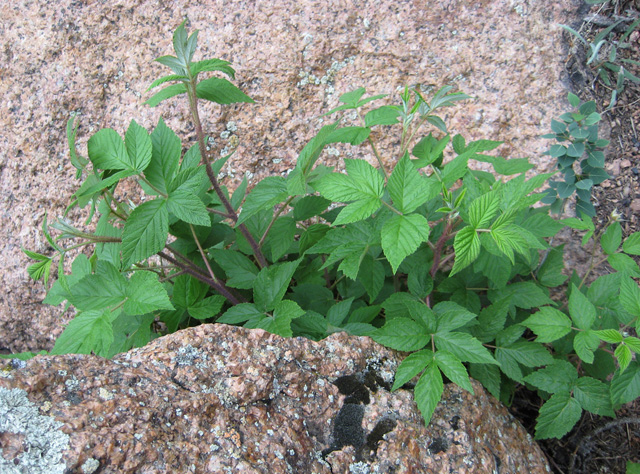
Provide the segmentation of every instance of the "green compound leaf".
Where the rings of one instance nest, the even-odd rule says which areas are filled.
[[[593,330],[585,330],[577,333],[574,339],[573,344],[574,349],[581,360],[582,360],[588,364],[592,364],[594,360],[594,352],[599,346],[600,340]]]
[[[302,198],[295,203],[294,208],[294,219],[297,221],[303,221],[320,214],[326,210],[332,202],[331,201],[320,196],[310,195]]]
[[[196,76],[202,72],[217,71],[223,72],[229,77],[234,80],[235,76],[235,70],[229,66],[230,62],[223,60],[214,58],[212,59],[202,60],[190,64],[191,74],[194,76]]]
[[[606,330],[593,331],[601,340],[609,343],[616,344],[623,342],[623,337],[618,330],[612,329],[604,329]]]
[[[395,273],[404,259],[415,251],[421,243],[427,241],[429,237],[430,228],[427,220],[424,216],[417,214],[411,214],[409,215],[394,215],[383,225],[381,233],[383,251]]]
[[[387,187],[394,206],[398,210],[403,213],[409,213],[413,211],[427,200],[429,196],[425,189],[425,182],[409,158],[406,153],[395,167],[389,178]]]
[[[168,214],[166,201],[162,199],[158,199],[145,202],[133,210],[124,227],[122,238],[123,265],[124,269],[134,263],[142,261],[163,249],[168,235]]]
[[[365,141],[369,136],[371,132],[370,128],[363,127],[352,126],[339,128],[329,134],[328,141],[332,143],[348,143],[355,146],[359,145]]]
[[[474,395],[474,392],[466,369],[460,360],[454,355],[446,351],[439,350],[435,353],[434,360],[437,365],[447,378],[462,388]]]
[[[541,408],[537,419],[535,439],[560,438],[567,434],[579,419],[582,413],[581,407],[578,401],[571,397],[569,392],[555,393]]]
[[[118,316],[119,312],[115,314],[108,310],[92,310],[78,313],[58,338],[50,354],[52,355],[69,354],[89,354],[93,353],[99,356],[106,357],[110,347],[114,340],[112,321]]]
[[[485,228],[497,214],[499,210],[500,202],[496,197],[495,193],[490,192],[479,197],[472,202],[469,208],[469,223],[474,229]]]
[[[545,306],[521,323],[530,329],[537,335],[536,342],[541,343],[549,343],[561,338],[571,331],[571,321],[565,314],[558,310],[549,306]]]
[[[442,396],[444,386],[442,376],[439,369],[435,363],[431,363],[424,372],[416,385],[414,392],[414,397],[417,405],[425,421],[425,424],[428,426],[434,411]]]
[[[365,126],[368,128],[372,127],[376,125],[392,125],[398,123],[398,118],[400,111],[396,107],[390,106],[383,106],[376,109],[374,109],[365,114],[364,121],[365,119]]]
[[[368,294],[370,303],[374,301],[384,286],[385,273],[383,264],[366,253],[361,261],[359,271],[358,273],[360,281]]]
[[[125,145],[133,170],[137,173],[142,173],[149,164],[152,157],[152,142],[146,129],[136,123],[135,120],[132,120],[125,135]]]
[[[583,410],[599,415],[614,417],[615,415],[612,405],[610,391],[608,385],[601,381],[590,377],[581,377],[574,386],[573,393],[574,397],[580,404]]]
[[[583,293],[573,284],[572,285],[571,294],[569,298],[569,312],[574,322],[578,328],[585,330],[591,329],[592,326],[597,316],[595,307]]]
[[[474,227],[468,226],[462,229],[457,233],[454,241],[455,259],[453,268],[450,274],[451,277],[466,267],[476,259],[480,252],[480,239]]]
[[[387,321],[383,327],[378,329],[370,335],[373,340],[385,346],[393,349],[407,352],[421,350],[430,340],[430,335],[422,325],[408,318],[398,317]]]
[[[262,269],[259,273],[254,282],[254,300],[256,307],[264,311],[271,311],[283,297],[288,287],[294,273],[301,261],[301,258],[295,261],[277,264]]]
[[[444,350],[450,352],[462,361],[484,364],[498,364],[489,351],[475,338],[468,333],[456,332],[439,332],[434,335],[436,347],[440,350]]]
[[[254,101],[242,91],[227,80],[221,78],[213,77],[197,83],[196,92],[197,97],[222,105],[236,103],[254,103]]]
[[[353,202],[341,210],[338,216],[333,223],[335,225],[341,225],[360,221],[366,219],[379,209],[381,205],[379,198],[375,197],[370,197]]]
[[[263,210],[272,208],[277,204],[286,200],[288,196],[287,185],[286,181],[283,177],[277,176],[272,176],[264,179],[258,183],[247,197],[237,223],[238,225],[246,221],[251,217]]]
[[[209,226],[211,222],[210,216],[203,202],[193,193],[184,189],[180,189],[170,194],[167,202],[168,210],[179,219],[190,224],[205,226]]]
[[[89,158],[93,164],[94,168],[105,170],[128,170],[136,168],[130,159],[124,142],[117,132],[110,128],[106,128],[99,131],[92,136],[88,142],[88,150]]]
[[[398,367],[396,371],[394,382],[392,389],[394,391],[400,388],[421,372],[432,362],[434,354],[431,350],[426,349],[411,354],[404,359]]]
[[[144,314],[161,309],[170,310],[175,309],[171,303],[166,290],[158,280],[158,275],[151,272],[136,272],[131,277],[128,285],[126,289],[126,300],[123,308],[126,313],[131,316]]]

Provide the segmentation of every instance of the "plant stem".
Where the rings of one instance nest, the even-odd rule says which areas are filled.
[[[285,209],[292,201],[296,197],[291,195],[287,200],[282,206],[274,215],[272,219],[267,228],[263,234],[259,242],[258,241],[258,246],[261,248],[267,236],[273,225],[277,219]]]
[[[238,216],[230,202],[225,195],[216,177],[207,154],[204,134],[200,120],[197,105],[196,84],[193,78],[189,83],[187,89],[191,113],[194,123],[202,161],[205,166],[206,171],[210,181],[215,191],[230,217],[236,224],[238,220]],[[268,264],[256,241],[244,224],[240,224],[238,227],[251,247],[258,263],[261,268],[265,268]]]
[[[202,257],[209,272],[210,277],[215,281],[218,282],[218,280],[215,275],[211,267],[207,257],[195,232],[193,225],[189,223],[189,226],[196,244]]]
[[[450,237],[450,233],[454,226],[452,220],[448,220],[446,224],[442,234],[438,240],[435,247],[434,252],[434,257],[432,266],[430,272],[431,277],[434,278],[440,265],[441,256],[443,248],[446,242]]]

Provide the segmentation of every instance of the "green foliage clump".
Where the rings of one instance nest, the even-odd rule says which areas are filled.
[[[78,313],[59,338],[50,354],[91,353],[106,357],[143,345],[157,336],[206,321],[260,328],[285,337],[300,336],[318,340],[338,331],[369,337],[390,348],[408,353],[397,370],[393,391],[416,379],[414,395],[427,424],[448,380],[473,393],[470,376],[480,381],[491,394],[508,404],[519,383],[538,390],[544,400],[536,429],[537,438],[563,437],[585,411],[612,416],[617,407],[640,396],[640,341],[635,335],[640,327],[640,271],[630,255],[640,255],[640,232],[622,242],[620,224],[614,221],[600,234],[588,218],[554,221],[547,207],[533,207],[545,195],[535,193],[552,175],[524,176],[533,166],[525,159],[509,159],[487,154],[501,143],[485,140],[468,142],[460,135],[451,136],[436,111],[470,97],[444,86],[429,100],[418,90],[404,89],[397,104],[373,106],[385,96],[366,97],[363,87],[340,96],[341,105],[325,115],[355,110],[362,124],[342,127],[340,118],[323,127],[300,153],[295,168],[286,176],[265,177],[247,194],[247,179],[231,194],[218,178],[227,156],[214,162],[207,150],[198,111],[199,99],[225,104],[252,101],[226,78],[198,79],[203,72],[218,71],[232,79],[235,73],[227,61],[215,59],[192,62],[198,32],[188,36],[183,24],[174,33],[175,56],[157,58],[174,73],[154,82],[151,87],[172,83],[146,102],[154,106],[174,96],[187,97],[198,141],[183,154],[180,139],[161,119],[151,134],[132,120],[123,138],[113,129],[99,130],[88,141],[88,159],[76,154],[73,121],[67,126],[72,160],[83,180],[71,206],[89,207],[89,220],[97,218],[94,232],[81,231],[62,219],[42,230],[59,259],[58,278],[49,289],[45,303],[73,305]],[[617,272],[597,278],[590,286],[574,273],[569,281],[566,302],[551,300],[549,290],[564,284],[563,246],[550,247],[549,240],[566,225],[586,232],[582,243],[601,247]],[[590,108],[568,117],[553,137],[566,138],[577,151],[559,154],[564,172],[590,145],[592,136],[581,131],[598,121]],[[344,159],[345,174],[321,164],[322,149],[333,142],[369,146],[378,160],[378,168],[361,159]],[[371,134],[375,127],[387,127],[386,133],[399,132],[400,144],[394,168],[387,170],[380,149]],[[115,190],[122,179],[135,179],[146,196],[138,205],[117,199]],[[48,279],[53,257],[26,251],[36,262],[28,268],[31,277]],[[91,244],[93,253],[77,255],[68,275],[62,269],[68,251]],[[470,161],[490,163],[496,174],[471,169]],[[575,188],[586,180],[594,178],[575,178]],[[420,133],[424,126],[434,127],[429,134]]]

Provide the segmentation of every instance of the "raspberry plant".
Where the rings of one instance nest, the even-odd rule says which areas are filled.
[[[132,120],[122,139],[116,130],[102,129],[89,138],[87,159],[76,152],[74,120],[67,123],[71,160],[83,180],[71,205],[88,209],[96,230],[84,232],[63,219],[42,228],[55,256],[24,251],[37,262],[27,268],[32,277],[47,280],[56,255],[59,272],[44,303],[73,305],[77,312],[49,353],[91,353],[106,357],[140,346],[160,335],[206,321],[260,328],[285,337],[300,336],[318,340],[338,331],[371,338],[388,347],[409,353],[397,370],[393,390],[413,387],[417,405],[428,424],[447,380],[473,392],[469,377],[478,379],[490,393],[507,403],[518,383],[540,391],[543,400],[536,429],[537,438],[564,437],[584,411],[612,416],[615,408],[640,396],[640,340],[635,336],[640,326],[640,270],[630,255],[640,255],[640,232],[622,242],[620,224],[614,221],[598,235],[589,218],[553,220],[547,207],[533,207],[544,195],[535,193],[551,175],[524,176],[533,166],[525,159],[508,159],[487,154],[501,143],[487,140],[467,142],[461,135],[451,136],[436,111],[470,98],[447,85],[427,100],[420,90],[405,88],[396,104],[374,105],[386,96],[367,97],[363,87],[340,96],[341,105],[325,115],[356,111],[361,124],[342,127],[340,117],[322,128],[301,152],[291,174],[264,178],[247,194],[247,179],[231,194],[218,177],[228,157],[212,160],[198,113],[200,99],[222,104],[253,102],[225,77],[199,78],[211,71],[235,78],[229,62],[218,59],[193,61],[198,32],[188,36],[183,23],[173,34],[175,55],[156,59],[173,71],[150,86],[166,86],[146,102],[153,107],[175,96],[187,98],[198,141],[183,154],[180,139],[161,119],[151,134]],[[550,247],[548,240],[566,225],[585,232],[583,244],[601,247],[617,272],[599,277],[589,286],[575,274],[568,281],[566,301],[552,301],[549,289],[565,284],[562,246]],[[345,174],[321,164],[322,149],[333,142],[371,148],[377,167],[362,159],[344,159]],[[117,199],[116,189],[121,180],[135,180],[146,197],[137,205]],[[376,126],[400,135],[400,150],[380,150],[371,133]],[[70,250],[88,246],[92,252],[75,257],[69,274],[64,274],[64,258]],[[468,166],[472,160],[491,164],[495,173],[474,170]],[[392,169],[386,170],[382,156],[397,158]]]

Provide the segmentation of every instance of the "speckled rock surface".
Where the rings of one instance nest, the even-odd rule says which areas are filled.
[[[265,332],[222,325],[203,325],[160,338],[146,347],[122,354],[110,360],[78,355],[38,357],[9,371],[0,371],[0,419],[12,421],[0,425],[0,472],[54,472],[34,463],[25,471],[4,470],[25,467],[30,458],[23,451],[39,441],[51,440],[42,459],[79,473],[99,469],[100,473],[346,473],[548,473],[544,455],[519,424],[474,381],[475,397],[451,384],[446,385],[443,399],[426,429],[409,390],[388,391],[400,358],[367,338],[336,334],[319,343],[303,339],[285,339]],[[36,430],[44,424],[50,427],[46,435]]]
[[[477,98],[445,112],[452,132],[461,132],[469,139],[500,139],[506,142],[499,151],[507,157],[530,156],[541,171],[549,167],[539,154],[547,148],[539,136],[547,131],[551,118],[564,111],[566,96],[562,63],[566,58],[558,24],[574,22],[581,0],[447,0],[427,3],[421,0],[209,0],[195,3],[135,1],[40,1],[4,2],[0,27],[0,271],[0,352],[49,349],[70,315],[60,316],[62,309],[39,306],[44,294],[43,286],[30,281],[25,270],[28,261],[19,247],[47,253],[47,245],[39,229],[46,210],[51,219],[62,214],[77,183],[67,157],[65,126],[71,112],[80,113],[79,150],[86,155],[86,140],[101,127],[111,127],[123,134],[131,118],[151,130],[161,115],[184,139],[185,147],[194,141],[193,127],[182,122],[187,116],[187,105],[175,101],[154,110],[142,105],[148,85],[165,71],[151,59],[170,52],[172,31],[186,15],[192,27],[200,29],[198,58],[216,56],[230,60],[237,71],[237,83],[258,103],[220,109],[210,104],[203,107],[204,127],[215,140],[216,154],[239,140],[233,163],[224,170],[229,176],[226,182],[232,188],[247,170],[255,178],[291,169],[300,150],[323,123],[318,116],[336,106],[339,94],[364,85],[370,93],[394,93],[399,86],[421,84],[428,90],[449,84]],[[370,159],[368,148],[335,148],[324,155],[326,163],[337,166],[349,152]],[[398,157],[383,151],[385,161],[390,164]],[[76,212],[71,218],[80,225],[85,216]],[[223,134],[231,121],[233,133]]]

